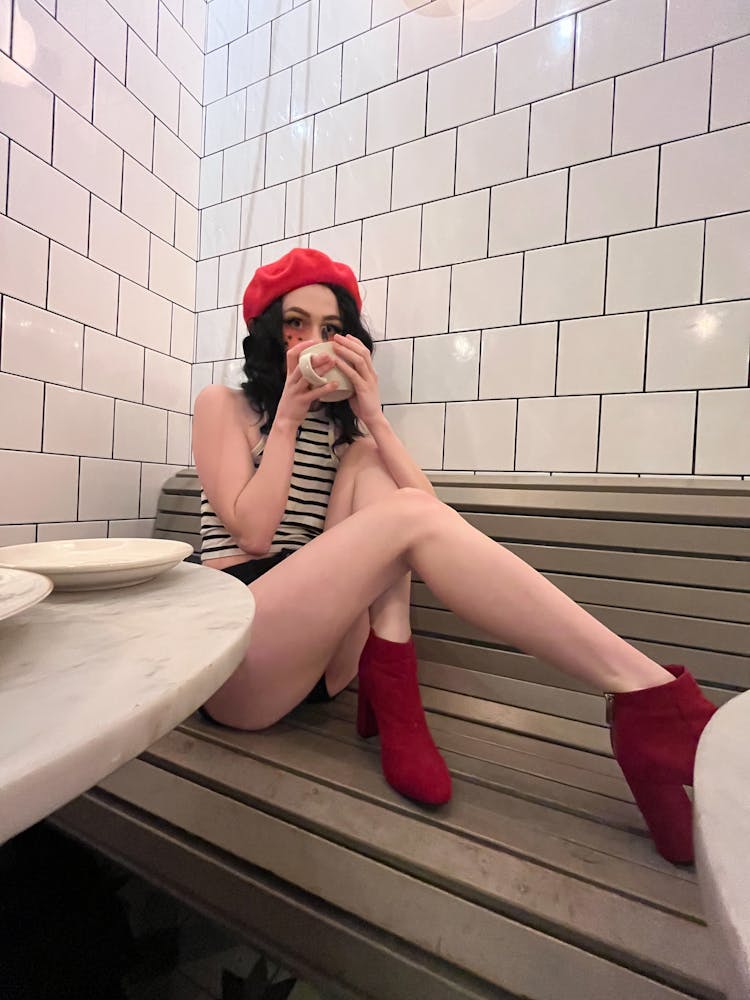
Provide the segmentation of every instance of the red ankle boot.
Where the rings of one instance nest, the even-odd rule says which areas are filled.
[[[359,676],[357,730],[360,736],[367,738],[381,733],[381,762],[384,775],[389,784],[404,796],[422,803],[437,805],[447,802],[451,796],[451,779],[448,769],[429,732],[421,702],[417,679],[417,663],[413,639],[405,643],[398,643],[379,638],[371,629],[359,662]]]
[[[682,666],[669,665],[665,667],[676,679],[661,686],[607,696],[613,751],[661,855],[676,865],[693,862],[692,803],[683,786],[692,786],[696,752],[700,735],[716,709],[702,694],[691,674]]]

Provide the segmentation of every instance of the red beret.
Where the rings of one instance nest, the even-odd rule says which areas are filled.
[[[359,310],[361,310],[361,298],[354,272],[345,264],[333,261],[329,256],[319,250],[304,248],[294,248],[279,259],[256,270],[244,293],[243,300],[243,314],[245,323],[258,316],[276,299],[297,288],[314,284],[335,284],[343,287],[351,294]]]

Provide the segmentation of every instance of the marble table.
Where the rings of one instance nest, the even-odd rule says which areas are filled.
[[[144,750],[197,709],[233,672],[247,649],[255,606],[249,589],[233,576],[185,562],[153,580],[134,587],[85,593],[55,592],[40,605],[0,623],[0,843],[67,803]]]
[[[709,928],[713,930],[718,953],[717,958],[729,1000],[746,1000],[750,995],[750,690],[731,699],[713,716],[700,741],[696,763],[694,793],[696,863],[699,881],[706,906]]]

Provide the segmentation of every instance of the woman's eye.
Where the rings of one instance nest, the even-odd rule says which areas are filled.
[[[301,322],[300,318],[296,317],[288,317],[285,321],[285,325],[296,327],[296,325],[300,324]]]

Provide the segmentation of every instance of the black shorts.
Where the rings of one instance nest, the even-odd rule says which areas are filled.
[[[266,572],[292,554],[296,550],[290,549],[284,549],[268,557],[251,559],[245,562],[228,567],[222,571],[238,579],[247,585],[256,580]],[[305,698],[304,702],[311,703],[330,702],[335,697],[329,694],[325,681],[325,676],[321,676],[313,688]],[[210,721],[216,722],[202,706],[199,711],[204,718]]]

